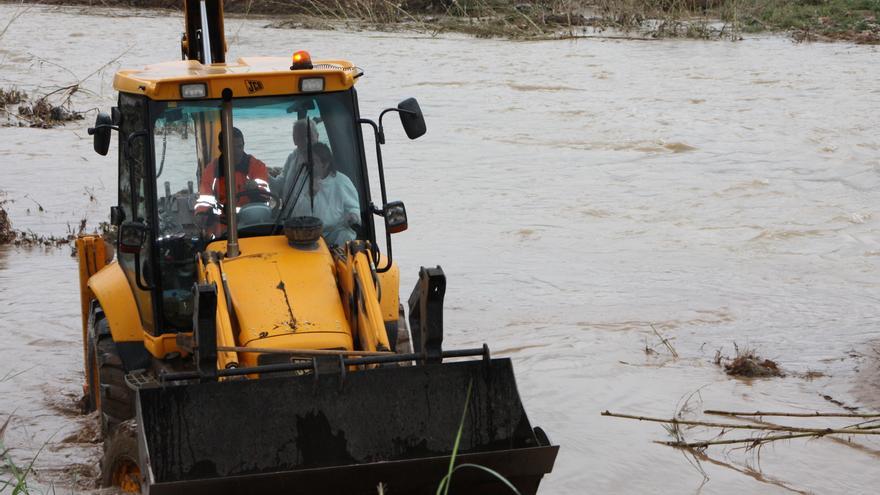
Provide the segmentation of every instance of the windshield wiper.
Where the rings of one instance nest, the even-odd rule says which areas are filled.
[[[305,170],[306,174],[305,180],[308,180],[310,199],[310,205],[312,210],[314,210],[314,185],[312,180],[313,170],[313,162],[311,136],[307,134],[307,160],[299,166],[291,186],[282,202],[281,208],[276,216],[273,220],[273,228],[272,233],[275,234],[279,227],[279,222],[296,203],[305,188],[305,183],[299,186],[299,190],[294,196],[293,193],[299,183],[302,172]],[[295,157],[293,166],[296,166],[297,159]],[[289,202],[293,194],[293,203]]]

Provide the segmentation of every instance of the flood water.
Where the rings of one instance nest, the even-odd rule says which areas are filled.
[[[402,270],[402,294],[407,296],[421,266],[442,265],[448,277],[444,346],[463,348],[488,342],[495,355],[513,358],[519,389],[532,423],[543,427],[561,448],[554,472],[544,479],[542,494],[614,493],[875,493],[880,485],[880,441],[869,438],[779,441],[758,451],[712,446],[700,463],[708,482],[682,453],[651,441],[670,439],[660,424],[601,417],[603,410],[669,418],[685,396],[693,394],[694,417],[703,409],[864,412],[880,410],[880,237],[880,67],[877,47],[842,44],[795,44],[783,37],[758,37],[739,42],[586,40],[521,42],[395,33],[266,29],[271,20],[228,18],[229,55],[287,55],[305,48],[316,58],[348,58],[366,71],[358,84],[362,114],[369,117],[411,95],[420,99],[429,134],[411,143],[392,119],[384,152],[389,196],[406,202],[411,229],[394,237],[394,255]],[[0,405],[0,422],[13,415],[3,440],[16,464],[25,465],[41,450],[34,465],[41,488],[64,493],[88,489],[100,451],[90,427],[95,418],[79,416],[74,402],[81,396],[82,352],[76,265],[68,248],[32,249],[0,248]],[[182,19],[176,14],[34,7],[16,20],[0,40],[0,85],[44,92],[86,78],[72,102],[80,110],[113,106],[112,75],[116,69],[178,58]],[[95,114],[59,129],[0,128],[0,185],[16,228],[61,235],[85,217],[93,227],[115,203],[115,143],[106,159],[93,153],[86,131]],[[716,354],[734,356],[734,343],[780,363],[786,377],[749,380],[730,378],[713,361]],[[0,27],[22,8],[0,4]],[[787,425],[845,425],[848,421],[784,421]],[[675,347],[677,360],[660,342],[651,324]],[[711,438],[712,431],[687,431],[692,440]]]

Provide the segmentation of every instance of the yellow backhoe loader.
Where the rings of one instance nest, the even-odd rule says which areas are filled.
[[[445,279],[440,267],[424,268],[408,301],[408,320],[399,298],[399,271],[392,258],[391,235],[408,227],[404,204],[387,201],[380,145],[384,143],[383,116],[396,112],[409,139],[427,132],[420,107],[412,97],[382,112],[377,122],[360,117],[355,84],[364,72],[346,60],[313,61],[305,50],[289,57],[255,57],[226,62],[222,1],[185,0],[182,59],[115,74],[118,104],[90,129],[96,153],[107,155],[113,130],[118,134],[118,205],[110,209],[117,238],[78,237],[86,404],[99,415],[105,444],[102,483],[145,494],[314,493],[376,494],[434,493],[456,454],[452,493],[535,493],[543,475],[551,471],[558,449],[539,428],[532,428],[517,392],[510,359],[491,359],[488,348],[443,350],[442,315]],[[363,133],[365,127],[375,140],[381,204],[371,199]],[[382,218],[384,229],[377,229],[373,218]]]

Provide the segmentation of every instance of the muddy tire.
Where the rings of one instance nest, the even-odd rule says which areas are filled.
[[[111,434],[105,438],[104,447],[104,453],[101,463],[101,486],[106,487],[114,487],[125,493],[140,493],[142,478],[139,463],[138,449],[136,435],[136,425],[133,419],[118,424]]]
[[[98,317],[94,327],[94,361],[97,367],[98,383],[96,395],[96,404],[100,412],[102,431],[105,437],[109,436],[119,424],[134,417],[134,393],[125,383],[125,370],[110,333],[109,325],[106,318]]]

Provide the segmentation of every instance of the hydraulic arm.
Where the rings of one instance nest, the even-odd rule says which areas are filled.
[[[181,43],[182,59],[197,60],[203,64],[225,63],[226,47],[224,29],[222,0],[184,0],[184,8],[185,30]]]

